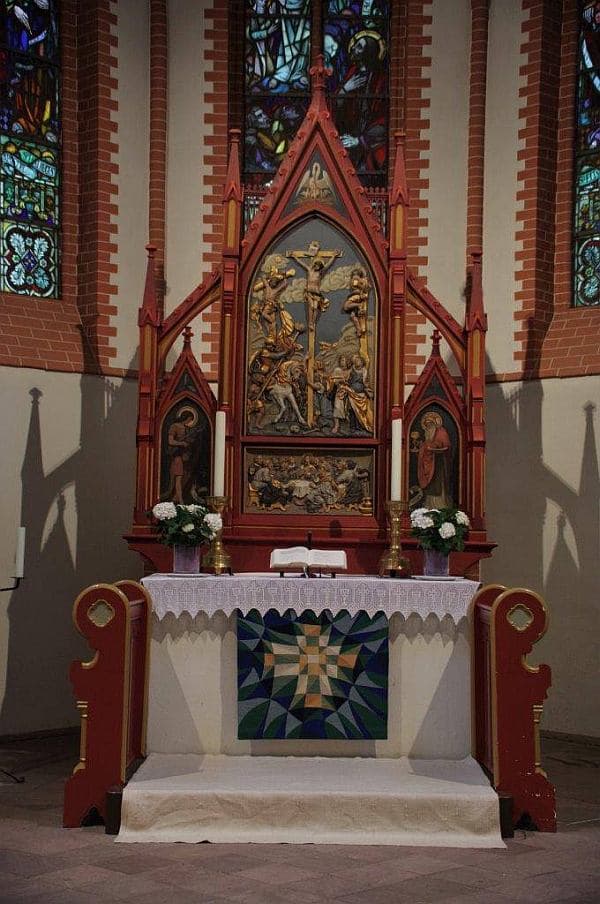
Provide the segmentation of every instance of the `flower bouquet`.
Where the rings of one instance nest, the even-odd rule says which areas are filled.
[[[468,516],[461,510],[454,508],[432,509],[421,508],[411,511],[411,532],[425,552],[425,562],[424,573],[428,575],[448,573],[448,558],[451,551],[463,551],[465,539],[470,525]]]
[[[197,572],[199,568],[199,547],[205,541],[212,541],[223,527],[221,515],[209,512],[206,506],[198,504],[187,505],[170,502],[160,502],[153,507],[152,514],[158,523],[158,535],[161,543],[174,547],[174,572]]]

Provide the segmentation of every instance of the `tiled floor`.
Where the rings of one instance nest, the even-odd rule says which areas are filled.
[[[502,904],[509,902],[571,902],[600,904],[600,747],[547,739],[544,744],[545,766],[557,788],[559,824],[557,835],[519,832],[506,851],[474,851],[454,849],[270,845],[119,845],[99,827],[65,830],[61,828],[62,785],[77,757],[77,739],[69,737],[0,744],[0,767],[26,779],[18,785],[0,773],[0,901],[48,904],[79,904],[129,901],[135,904],[207,902],[243,902],[249,904],[307,904],[333,901],[345,904],[415,904],[422,902]]]

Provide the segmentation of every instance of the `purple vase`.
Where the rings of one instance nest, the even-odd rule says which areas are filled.
[[[430,549],[424,550],[424,565],[423,574],[427,576],[447,576],[449,573],[449,555],[439,551]]]
[[[173,573],[179,573],[192,574],[199,573],[200,567],[200,546],[183,546],[175,545],[173,548]]]

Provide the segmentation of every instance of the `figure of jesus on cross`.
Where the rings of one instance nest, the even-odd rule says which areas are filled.
[[[307,358],[306,363],[307,385],[307,422],[310,427],[314,426],[315,413],[314,408],[314,379],[316,344],[316,325],[322,312],[328,308],[329,302],[322,289],[322,279],[337,258],[342,257],[342,252],[338,250],[321,250],[319,241],[312,240],[305,251],[297,250],[286,252],[286,257],[291,258],[306,271],[306,284],[304,290],[307,336]]]

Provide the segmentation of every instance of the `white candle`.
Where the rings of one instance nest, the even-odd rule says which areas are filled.
[[[391,501],[400,501],[402,489],[402,421],[400,418],[392,419],[392,436],[391,459],[390,494]]]
[[[15,572],[14,576],[21,579],[24,575],[25,538],[26,528],[22,526],[17,528],[17,541],[15,559]]]
[[[215,427],[214,456],[213,487],[213,496],[224,496],[225,474],[225,441],[226,415],[224,411],[220,410],[216,412]]]

